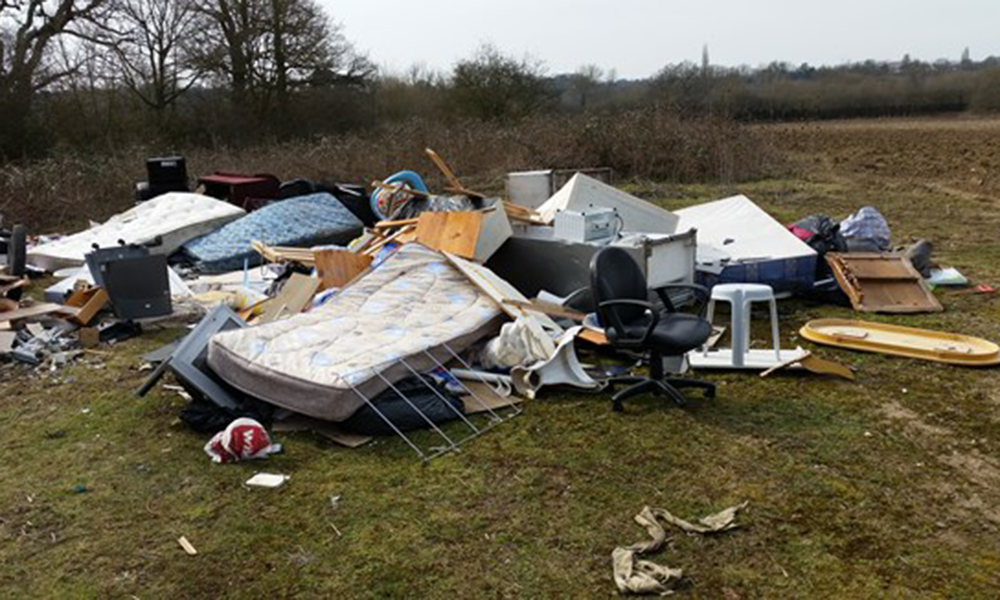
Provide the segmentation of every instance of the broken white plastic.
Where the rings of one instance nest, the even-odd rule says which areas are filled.
[[[278,488],[285,484],[290,478],[290,476],[280,474],[258,473],[246,481],[245,484],[252,487],[272,488]]]

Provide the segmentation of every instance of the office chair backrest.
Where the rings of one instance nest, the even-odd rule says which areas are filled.
[[[602,249],[593,257],[590,268],[591,285],[595,306],[607,300],[620,299],[648,300],[647,284],[642,270],[629,253],[618,247],[607,247]],[[645,311],[641,307],[620,306],[597,309],[602,326],[618,328],[641,317]]]

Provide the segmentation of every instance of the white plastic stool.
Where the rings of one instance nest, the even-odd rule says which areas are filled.
[[[771,286],[760,284],[721,284],[713,287],[707,310],[707,320],[712,323],[714,315],[715,303],[718,301],[729,302],[732,308],[731,325],[732,351],[732,367],[743,367],[750,344],[751,307],[753,302],[769,302],[770,306],[772,335],[776,361],[781,361],[780,341],[776,299]],[[703,348],[703,356],[708,356],[708,348],[706,344]]]

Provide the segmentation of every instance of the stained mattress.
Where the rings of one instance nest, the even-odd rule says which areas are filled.
[[[162,245],[151,248],[151,253],[170,255],[188,241],[203,235],[245,215],[245,211],[233,205],[200,194],[176,192],[164,194],[142,203],[127,211],[116,215],[104,223],[70,236],[31,249],[27,256],[30,264],[49,271],[83,264],[85,255],[91,251],[94,244],[104,247],[117,246],[120,239],[129,244],[146,244],[158,237],[162,238]]]
[[[498,306],[436,252],[411,243],[320,308],[279,322],[218,334],[209,343],[208,366],[226,382],[247,393],[284,408],[325,420],[344,421],[365,404],[362,395],[371,399],[397,381],[413,375],[400,361],[401,357],[419,373],[437,366],[425,351],[443,363],[452,358],[445,345],[458,353],[485,336],[496,334],[503,319]]]
[[[363,227],[362,222],[333,195],[326,193],[319,193],[289,199],[269,205],[225,226],[220,229],[186,244],[183,250],[198,266],[201,271],[207,273],[219,273],[242,269],[245,261],[255,265],[262,259],[252,248],[252,242],[258,240],[268,245],[304,247],[321,244],[333,244],[344,245],[359,235]]]

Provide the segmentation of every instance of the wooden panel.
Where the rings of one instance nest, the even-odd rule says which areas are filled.
[[[478,240],[483,223],[484,216],[482,212],[464,211],[460,212],[425,212],[420,215],[417,225],[416,234],[416,241],[432,249],[453,254],[468,259],[475,259]]]
[[[924,280],[905,256],[896,254],[872,254],[866,253],[846,254],[828,253],[826,258],[840,286],[849,297],[855,310],[863,312],[902,313],[941,312],[943,308]]]
[[[372,257],[367,255],[354,253],[348,250],[323,250],[314,252],[316,266],[320,280],[320,291],[332,288],[341,288],[345,286],[369,267],[372,261]]]

